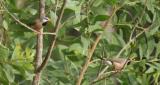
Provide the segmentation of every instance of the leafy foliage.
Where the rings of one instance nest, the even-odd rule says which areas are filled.
[[[160,65],[159,61],[160,55],[160,16],[160,2],[157,0],[67,0],[67,4],[65,8],[64,15],[61,22],[61,28],[59,32],[55,47],[46,69],[42,72],[41,85],[52,85],[53,83],[56,85],[74,85],[77,79],[81,69],[86,59],[90,48],[98,35],[102,34],[101,40],[98,44],[96,48],[92,57],[91,63],[88,68],[83,80],[82,85],[88,85],[96,79],[98,74],[104,70],[106,66],[101,61],[99,58],[113,58],[117,57],[128,58],[134,58],[135,60],[131,61],[131,63],[124,68],[122,72],[111,76],[112,72],[115,69],[111,68],[107,69],[103,74],[106,78],[93,83],[96,85],[111,85],[116,84],[129,85],[127,84],[136,85],[144,85],[159,84],[160,70]],[[33,77],[34,76],[33,72],[34,70],[33,66],[34,62],[33,59],[35,55],[36,39],[36,34],[24,27],[18,23],[11,17],[9,13],[13,14],[17,19],[31,27],[33,21],[37,18],[38,14],[38,0],[0,0],[0,24],[0,44],[0,84],[5,85],[30,85]],[[54,28],[56,20],[59,15],[60,8],[62,4],[62,0],[46,0],[46,15],[50,17],[51,21],[44,29],[45,32],[51,32]],[[44,57],[47,52],[48,47],[51,42],[51,35],[44,35],[44,49],[43,51]],[[108,21],[109,25],[104,30],[104,23]],[[113,9],[117,9],[114,15],[110,15]],[[126,47],[123,51],[121,50]]]

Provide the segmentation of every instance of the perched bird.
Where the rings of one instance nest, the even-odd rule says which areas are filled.
[[[41,28],[47,24],[50,20],[48,17],[44,17],[42,20],[38,19],[36,19],[34,23],[33,28],[34,29],[39,32]]]
[[[130,60],[129,59],[121,58],[116,58],[112,59],[104,59],[104,63],[108,65],[113,65],[113,66],[116,72],[117,71],[121,71],[128,62],[130,62]]]

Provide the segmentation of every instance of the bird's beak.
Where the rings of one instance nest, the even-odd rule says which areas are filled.
[[[52,19],[48,18],[48,22],[51,22],[51,20]]]

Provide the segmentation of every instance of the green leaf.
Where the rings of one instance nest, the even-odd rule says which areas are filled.
[[[145,14],[145,17],[147,21],[151,23],[152,21],[149,15],[147,14]]]
[[[155,45],[156,49],[156,55],[155,55],[157,58],[160,53],[160,42]]]
[[[69,48],[65,45],[58,45],[58,47],[61,51],[62,50]]]
[[[5,71],[3,67],[1,65],[0,68],[0,82],[6,85],[8,84],[9,80],[8,81],[6,74],[5,76]]]
[[[155,43],[153,39],[152,39],[148,41],[148,45],[147,52],[145,56],[147,58],[149,58],[151,54],[154,50],[155,46]]]
[[[105,2],[111,5],[116,4],[117,0],[105,0]]]
[[[153,35],[157,32],[160,26],[160,25],[157,26],[151,29],[150,30],[148,33],[148,34]]]
[[[55,0],[51,0],[52,4],[56,3],[55,2]]]
[[[90,43],[89,39],[85,38],[86,37],[81,36],[81,40],[83,47],[83,53],[81,54],[86,55],[88,54],[88,50],[89,44]]]
[[[69,0],[68,2],[67,0],[66,8],[76,11],[80,11],[80,6],[78,6],[79,2],[77,1],[73,1]]]
[[[57,15],[54,13],[56,12],[50,11],[50,16],[52,24],[56,24],[55,23],[57,19]]]
[[[4,30],[8,30],[8,22],[5,20],[3,20],[3,24],[2,22],[4,28],[6,29]]]
[[[9,51],[9,49],[1,44],[0,45],[0,60],[4,60],[8,59]]]
[[[24,59],[23,56],[22,48],[20,44],[21,43],[17,43],[12,55],[12,59],[14,60],[15,59]]]
[[[73,51],[75,54],[81,54],[83,51],[83,49],[81,45],[77,43],[74,43],[76,44],[72,44],[69,48],[69,51]]]
[[[38,12],[37,11],[36,9],[31,9],[33,8],[29,9],[29,12],[33,15],[34,15]]]
[[[110,17],[106,15],[98,15],[95,17],[95,21],[104,21],[108,19]]]
[[[7,79],[10,83],[15,81],[14,80],[15,77],[13,72],[13,68],[9,65],[4,65],[5,69],[3,69],[4,72],[7,78]]]
[[[94,0],[93,6],[96,7],[100,6],[103,2],[103,0]]]
[[[102,33],[103,31],[102,27],[98,24],[94,24],[96,25],[90,25],[90,27],[86,30],[90,33]]]
[[[155,71],[155,68],[154,70],[151,66],[145,73],[147,74],[151,73]]]
[[[25,57],[27,60],[31,60],[32,61],[36,53],[34,52],[36,51],[27,47],[25,50]]]
[[[100,6],[101,7],[94,7],[91,9],[93,12],[94,13],[97,15],[106,15],[106,9],[104,9],[104,8]]]

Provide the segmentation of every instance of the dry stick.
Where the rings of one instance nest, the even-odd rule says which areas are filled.
[[[80,72],[79,78],[77,80],[76,85],[80,85],[82,81],[84,75],[90,63],[90,61],[95,49],[96,49],[96,47],[100,40],[102,36],[102,34],[101,34],[98,36],[97,37],[91,48],[92,49],[88,51],[88,55],[85,63]],[[108,21],[108,23],[107,21],[104,25],[105,30],[106,29],[109,27],[107,27],[111,20],[113,16],[117,10],[116,7],[112,12],[110,17]]]
[[[48,49],[46,56],[41,65],[37,70],[37,72],[41,72],[45,67],[52,53],[52,51],[54,47],[56,41],[57,35],[56,35],[54,36],[53,37],[52,42]],[[57,19],[54,33],[56,33],[57,34],[60,28],[59,25],[60,27],[60,22],[63,16],[65,5],[67,1],[68,0],[63,0],[63,4],[61,8],[59,17]]]
[[[37,34],[37,46],[36,51],[35,62],[34,60],[35,64],[35,75],[33,79],[32,85],[39,85],[40,78],[41,76],[41,72],[37,72],[37,70],[41,64],[42,62],[42,57],[43,53],[42,55],[43,51],[43,34],[42,36],[43,31],[43,27],[41,28],[40,28],[39,32],[41,33]],[[39,0],[39,18],[42,22],[42,20],[45,16],[45,0]]]

